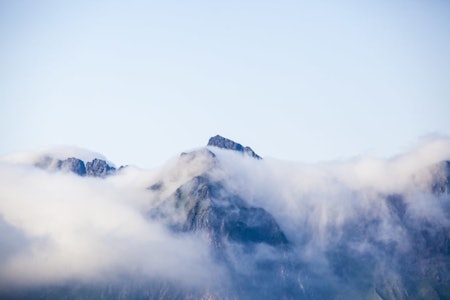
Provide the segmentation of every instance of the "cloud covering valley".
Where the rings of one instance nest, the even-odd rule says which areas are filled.
[[[257,280],[281,294],[326,297],[330,295],[397,298],[402,289],[418,294],[443,296],[450,290],[449,240],[450,218],[449,176],[450,140],[446,138],[429,138],[407,153],[389,159],[359,158],[353,160],[307,164],[280,161],[269,158],[258,160],[233,151],[210,147],[194,150],[171,160],[162,168],[148,171],[129,166],[106,178],[82,177],[70,172],[42,169],[35,166],[47,153],[3,157],[0,161],[0,289],[60,285],[72,282],[103,283],[119,281],[124,279],[146,281],[158,280],[170,282],[177,286],[212,291],[232,289],[237,275]],[[278,241],[247,243],[232,238],[235,231],[230,231],[219,245],[203,229],[187,230],[185,221],[192,217],[193,208],[182,201],[205,206],[207,212],[229,207],[267,218],[267,223],[287,237],[287,246],[277,246]],[[262,262],[279,263],[278,273],[283,284],[264,282],[264,272],[259,269]],[[252,220],[254,215],[238,213],[254,234],[260,220]],[[237,296],[240,292],[216,292],[218,298]],[[324,283],[327,287],[321,294],[317,292]],[[201,180],[194,178],[207,178],[203,186]]]

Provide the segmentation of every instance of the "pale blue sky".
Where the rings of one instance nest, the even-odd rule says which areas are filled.
[[[146,1],[0,1],[0,154],[62,144],[74,145],[100,152],[118,164],[135,164],[145,168],[157,166],[182,151],[206,144],[209,137],[218,133],[250,146],[260,155],[305,162],[346,158],[362,154],[389,156],[402,152],[425,134],[450,134],[450,1],[440,1]]]

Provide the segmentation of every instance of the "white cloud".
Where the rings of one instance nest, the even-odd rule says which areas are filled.
[[[291,162],[284,162],[269,158],[259,161],[246,158],[232,152],[219,149],[214,149],[221,162],[218,169],[214,170],[213,175],[216,180],[222,180],[228,190],[241,196],[253,205],[262,207],[274,215],[292,241],[301,242],[307,233],[311,235],[310,246],[314,248],[310,252],[326,251],[328,246],[340,238],[345,225],[360,220],[382,220],[382,225],[377,228],[378,239],[403,239],[402,233],[392,226],[392,217],[386,202],[386,196],[393,194],[402,194],[408,210],[408,215],[418,219],[423,218],[433,219],[434,224],[448,224],[449,215],[445,215],[443,204],[430,193],[431,185],[439,163],[450,159],[450,139],[440,137],[425,139],[407,153],[389,159],[373,158],[360,158],[347,161],[341,161],[313,164],[303,164]]]
[[[190,235],[176,236],[161,225],[149,220],[141,210],[144,198],[150,201],[151,194],[144,190],[125,188],[116,185],[118,177],[111,181],[92,178],[82,178],[72,174],[58,173],[50,173],[27,166],[2,163],[0,167],[0,215],[3,220],[3,229],[10,231],[13,227],[19,237],[2,238],[2,243],[11,243],[2,247],[14,249],[1,258],[0,283],[55,283],[70,279],[89,280],[113,279],[118,275],[137,276],[175,280],[188,285],[212,284],[214,280],[208,274],[212,272],[220,278],[221,270],[210,259],[207,241],[198,236]],[[16,245],[16,239],[24,239],[23,243]]]
[[[448,210],[448,196],[437,197],[429,192],[438,162],[450,159],[450,139],[439,138],[424,141],[408,153],[387,159],[367,158],[316,164],[302,164],[278,161],[274,159],[256,160],[238,153],[211,147],[192,152],[174,159],[161,169],[149,171],[128,167],[117,174],[104,179],[81,177],[68,173],[46,171],[5,159],[0,165],[0,283],[47,284],[63,282],[68,280],[95,281],[113,280],[122,276],[167,280],[189,286],[209,287],[227,284],[230,273],[212,257],[209,241],[200,234],[184,233],[173,233],[161,223],[146,216],[150,209],[161,204],[181,186],[197,176],[207,173],[213,181],[220,182],[226,190],[222,192],[240,196],[250,205],[263,208],[273,215],[291,243],[293,257],[310,273],[333,286],[339,282],[333,269],[333,251],[347,251],[378,260],[374,271],[397,276],[397,269],[388,263],[386,251],[381,247],[395,247],[395,256],[410,251],[412,246],[410,231],[421,227],[424,221],[433,228],[448,228],[450,221]],[[277,251],[269,246],[260,245],[251,252],[239,246],[228,246],[225,251],[229,261],[242,275],[251,276],[256,269],[255,261],[276,259]],[[391,204],[385,199],[389,195],[402,195],[398,203]],[[309,281],[295,272],[290,275],[307,287]],[[168,222],[183,220],[183,216],[173,215]],[[167,210],[180,215],[180,209]],[[156,183],[157,189],[147,189]],[[395,210],[388,205],[399,205]],[[207,149],[214,151],[215,158]]]

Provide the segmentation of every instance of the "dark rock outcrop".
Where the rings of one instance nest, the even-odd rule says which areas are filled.
[[[57,163],[57,168],[64,171],[72,172],[80,176],[85,176],[86,174],[86,168],[84,162],[81,160],[73,157],[63,160],[59,160]]]
[[[219,135],[210,138],[208,142],[207,146],[212,146],[224,149],[231,150],[239,152],[244,153],[256,159],[263,159],[258,155],[249,147],[248,146],[244,147],[244,146],[229,139],[223,137]]]
[[[231,290],[226,294],[221,295],[219,299],[279,299],[280,294],[290,299],[302,299],[303,292],[297,288],[297,278],[285,270],[293,267],[289,257],[290,242],[274,217],[263,208],[250,205],[247,201],[240,196],[229,192],[221,183],[212,179],[206,173],[195,177],[183,184],[167,199],[160,206],[149,212],[149,216],[164,223],[177,234],[194,233],[208,237],[213,257],[230,272],[230,276],[236,289]],[[263,249],[269,253],[278,253],[278,255],[270,256],[260,255],[257,249]],[[159,191],[160,182],[152,186],[152,191]],[[253,274],[249,281],[249,273]]]
[[[105,177],[114,173],[116,170],[115,168],[107,164],[108,163],[104,160],[98,159],[97,158],[92,161],[86,163],[86,173],[88,176],[97,177]]]
[[[90,162],[85,163],[84,161],[80,159],[75,157],[71,157],[64,159],[55,159],[49,156],[45,156],[38,162],[34,164],[34,166],[42,169],[51,170],[57,170],[65,172],[73,173],[79,176],[101,177],[102,178],[114,174],[117,170],[112,166],[111,166],[104,160],[96,158]],[[123,169],[124,167],[119,168]]]
[[[268,245],[275,246],[287,245],[288,241],[285,235],[273,217],[267,211],[262,208],[249,206],[246,202],[237,195],[227,194],[223,187],[219,183],[211,181],[207,176],[199,176],[194,178],[189,182],[177,189],[174,196],[175,206],[183,209],[186,217],[184,224],[179,224],[182,229],[190,231],[204,230],[208,232],[212,242],[216,245],[223,244],[223,239],[243,244],[264,243]]]

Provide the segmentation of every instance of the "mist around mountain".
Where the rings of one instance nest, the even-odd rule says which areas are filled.
[[[310,164],[287,162],[259,156],[249,147],[220,136],[210,138],[207,146],[182,153],[157,170],[144,170],[134,166],[117,167],[99,154],[73,148],[14,154],[0,158],[0,299],[13,299],[298,299],[450,299],[450,138],[427,139],[407,153],[388,159],[365,158]]]

